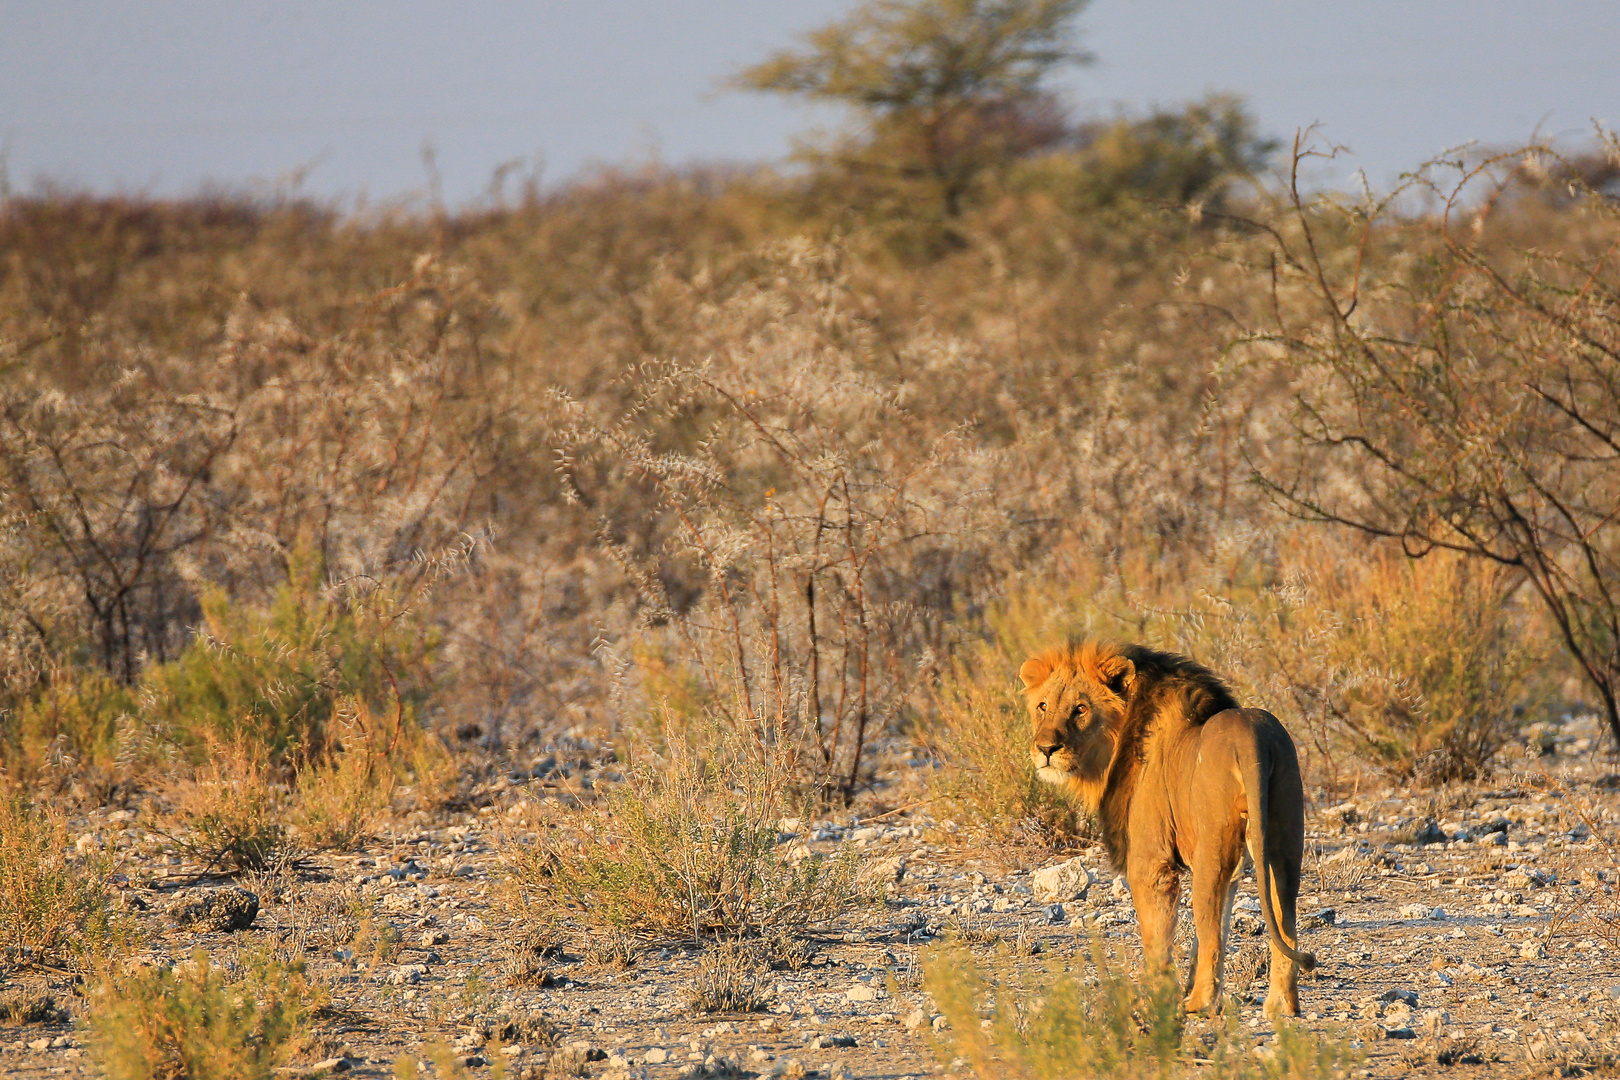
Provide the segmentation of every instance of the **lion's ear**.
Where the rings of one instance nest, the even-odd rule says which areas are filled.
[[[1040,657],[1033,657],[1026,660],[1022,665],[1019,671],[1019,675],[1026,689],[1032,689],[1046,680],[1053,670],[1051,663]]]
[[[1098,664],[1098,670],[1104,684],[1123,700],[1135,676],[1134,664],[1129,658],[1122,656],[1111,656],[1102,659]]]

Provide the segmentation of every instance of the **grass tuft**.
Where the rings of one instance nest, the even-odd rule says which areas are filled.
[[[756,1012],[768,1008],[774,999],[767,984],[768,961],[762,949],[753,944],[732,941],[718,943],[709,947],[702,956],[697,973],[689,990],[686,1003],[689,1010],[696,1014]]]

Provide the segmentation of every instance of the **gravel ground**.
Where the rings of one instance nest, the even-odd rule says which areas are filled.
[[[838,1078],[934,1076],[952,1068],[936,1051],[936,1013],[920,989],[919,956],[939,936],[962,935],[987,960],[1000,942],[1038,943],[1054,959],[1083,955],[1092,934],[1134,943],[1135,925],[1125,888],[1108,872],[1100,848],[1078,852],[1061,874],[961,840],[948,824],[899,812],[874,821],[817,822],[797,838],[824,852],[853,844],[881,876],[904,873],[889,895],[818,935],[800,968],[765,975],[769,1012],[699,1016],[686,1002],[703,953],[680,942],[644,948],[629,966],[616,966],[611,941],[575,941],[561,958],[513,959],[525,929],[500,904],[498,843],[522,836],[519,818],[492,807],[479,814],[407,822],[363,854],[309,860],[295,872],[230,883],[196,879],[196,869],[144,850],[138,817],[100,811],[85,822],[88,842],[118,843],[128,849],[120,895],[147,930],[149,964],[182,959],[199,946],[226,957],[249,940],[303,947],[313,973],[332,985],[333,1014],[320,1022],[318,1042],[293,1071],[315,1075],[318,1063],[359,1076],[391,1076],[395,1059],[442,1041],[478,1076],[500,1054],[515,1077],[586,1073],[614,1080],[657,1080],[725,1073]],[[1301,940],[1322,962],[1300,987],[1306,1026],[1356,1040],[1372,1078],[1438,1073],[1464,1078],[1551,1074],[1620,1059],[1620,905],[1614,893],[1620,780],[1610,765],[1556,762],[1500,786],[1318,802],[1311,813]],[[70,1021],[0,1027],[0,1074],[24,1077],[94,1072]],[[1264,977],[1237,986],[1263,953],[1264,941],[1251,879],[1240,896],[1228,990],[1241,996],[1240,1022],[1258,1046],[1276,1034],[1259,1009]],[[175,911],[212,889],[253,890],[261,904],[250,928],[229,933],[173,924]],[[1,991],[52,992],[69,1010],[80,1006],[65,977],[17,975]],[[500,1023],[519,1021],[498,1043]]]

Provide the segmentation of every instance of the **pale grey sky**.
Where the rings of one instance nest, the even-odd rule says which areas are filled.
[[[11,187],[25,191],[42,178],[81,188],[184,195],[206,187],[259,191],[306,167],[302,191],[324,198],[390,200],[426,192],[423,143],[433,145],[446,201],[456,206],[478,196],[501,162],[544,160],[544,181],[553,184],[597,163],[776,160],[788,151],[792,134],[837,118],[761,96],[714,92],[725,75],[853,6],[851,0],[545,0],[529,3],[458,0],[4,0],[0,7],[0,145]],[[1290,0],[1095,0],[1078,21],[1081,41],[1099,60],[1065,81],[1077,113],[1177,103],[1217,89],[1245,95],[1265,131],[1285,138],[1313,121],[1354,152],[1341,171],[1361,166],[1378,185],[1443,148],[1469,140],[1510,144],[1533,131],[1580,137],[1593,119],[1620,124],[1620,1],[1606,0],[1345,0],[1332,4]]]

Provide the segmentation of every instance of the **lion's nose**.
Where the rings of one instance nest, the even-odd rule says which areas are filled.
[[[1050,759],[1051,755],[1060,749],[1061,744],[1054,743],[1050,744],[1037,744],[1036,748],[1045,758]]]

